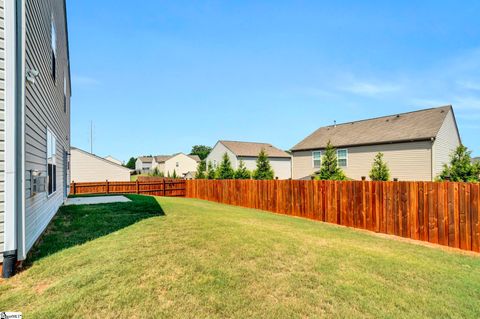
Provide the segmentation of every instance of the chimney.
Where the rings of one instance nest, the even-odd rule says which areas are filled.
[[[334,127],[337,127],[337,123],[335,119],[334,122]]]

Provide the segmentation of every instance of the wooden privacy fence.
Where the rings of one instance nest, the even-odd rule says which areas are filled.
[[[83,194],[121,194],[128,193],[148,195],[159,196],[170,196],[185,197],[185,180],[171,179],[162,179],[164,180],[152,181],[120,182],[112,182],[108,181],[102,182],[96,182],[78,183],[72,182],[70,186],[70,194],[74,195]]]
[[[479,202],[480,192],[480,184],[444,182],[446,183],[425,182],[312,181],[277,180],[269,181],[238,180],[187,180],[186,185],[186,197],[203,199],[221,203],[265,210],[281,214],[303,217],[326,222],[419,240],[472,251],[480,252],[480,206]]]

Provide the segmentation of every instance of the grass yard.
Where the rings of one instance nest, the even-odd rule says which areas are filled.
[[[130,181],[137,181],[138,177],[141,176],[150,176],[147,174],[137,174],[135,175],[131,175],[130,177]]]
[[[480,317],[480,257],[469,254],[428,247],[326,224],[253,210],[182,198],[158,198],[129,195],[133,202],[127,203],[63,207],[28,261],[28,268],[12,279],[0,282],[0,311],[22,311],[25,318],[39,317],[44,318],[86,317],[91,318],[125,317],[129,318],[168,317],[182,318],[231,317],[239,318],[252,317],[286,318],[321,317],[394,317],[411,318]]]

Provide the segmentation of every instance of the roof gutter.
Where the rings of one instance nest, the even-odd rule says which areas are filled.
[[[408,139],[391,141],[387,141],[370,143],[349,144],[339,145],[334,145],[335,148],[347,148],[351,147],[372,146],[378,145],[393,144],[397,144],[413,142],[430,141],[436,137],[423,137],[425,138]],[[320,147],[296,148],[295,147],[291,149],[292,152],[307,151],[317,150],[321,150],[326,148],[324,145]]]

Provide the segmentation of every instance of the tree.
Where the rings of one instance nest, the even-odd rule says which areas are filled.
[[[195,179],[205,179],[206,177],[206,172],[207,166],[205,160],[201,160],[197,168],[196,174],[195,175]]]
[[[316,175],[316,179],[323,180],[346,180],[346,177],[342,169],[338,165],[336,150],[329,140],[325,149],[325,153],[322,158],[320,171]]]
[[[274,178],[274,172],[271,166],[269,161],[268,156],[264,149],[262,149],[259,154],[256,163],[257,167],[255,171],[254,169],[253,176],[253,178],[257,180],[270,180]]]
[[[369,176],[372,181],[386,181],[390,180],[390,171],[386,163],[383,158],[383,153],[379,152],[375,157]]]
[[[480,182],[480,165],[478,162],[472,163],[471,155],[471,151],[467,147],[460,145],[453,151],[450,157],[450,164],[445,164],[443,170],[440,174],[437,179],[440,180],[450,180],[456,182]]]
[[[177,179],[177,176],[178,178],[175,168],[172,175],[173,180],[174,179]]]
[[[238,168],[235,172],[234,177],[236,179],[250,179],[251,175],[250,171],[248,171],[245,164],[243,160],[241,160]]]
[[[209,161],[208,164],[207,175],[207,179],[212,180],[216,178],[216,171],[211,161]]]
[[[227,153],[224,153],[222,160],[218,168],[217,177],[220,179],[233,179],[234,177],[234,169],[233,169],[231,164],[230,159]]]
[[[161,174],[161,173],[158,168],[159,167],[155,167],[151,173],[148,175],[155,176],[160,176]],[[163,173],[162,174],[163,176]]]
[[[126,167],[130,169],[134,170],[135,168],[136,159],[133,157],[131,157],[125,166]]]
[[[199,156],[201,160],[203,160],[208,156],[212,149],[211,147],[203,145],[194,145],[191,150],[190,155],[197,155]]]

